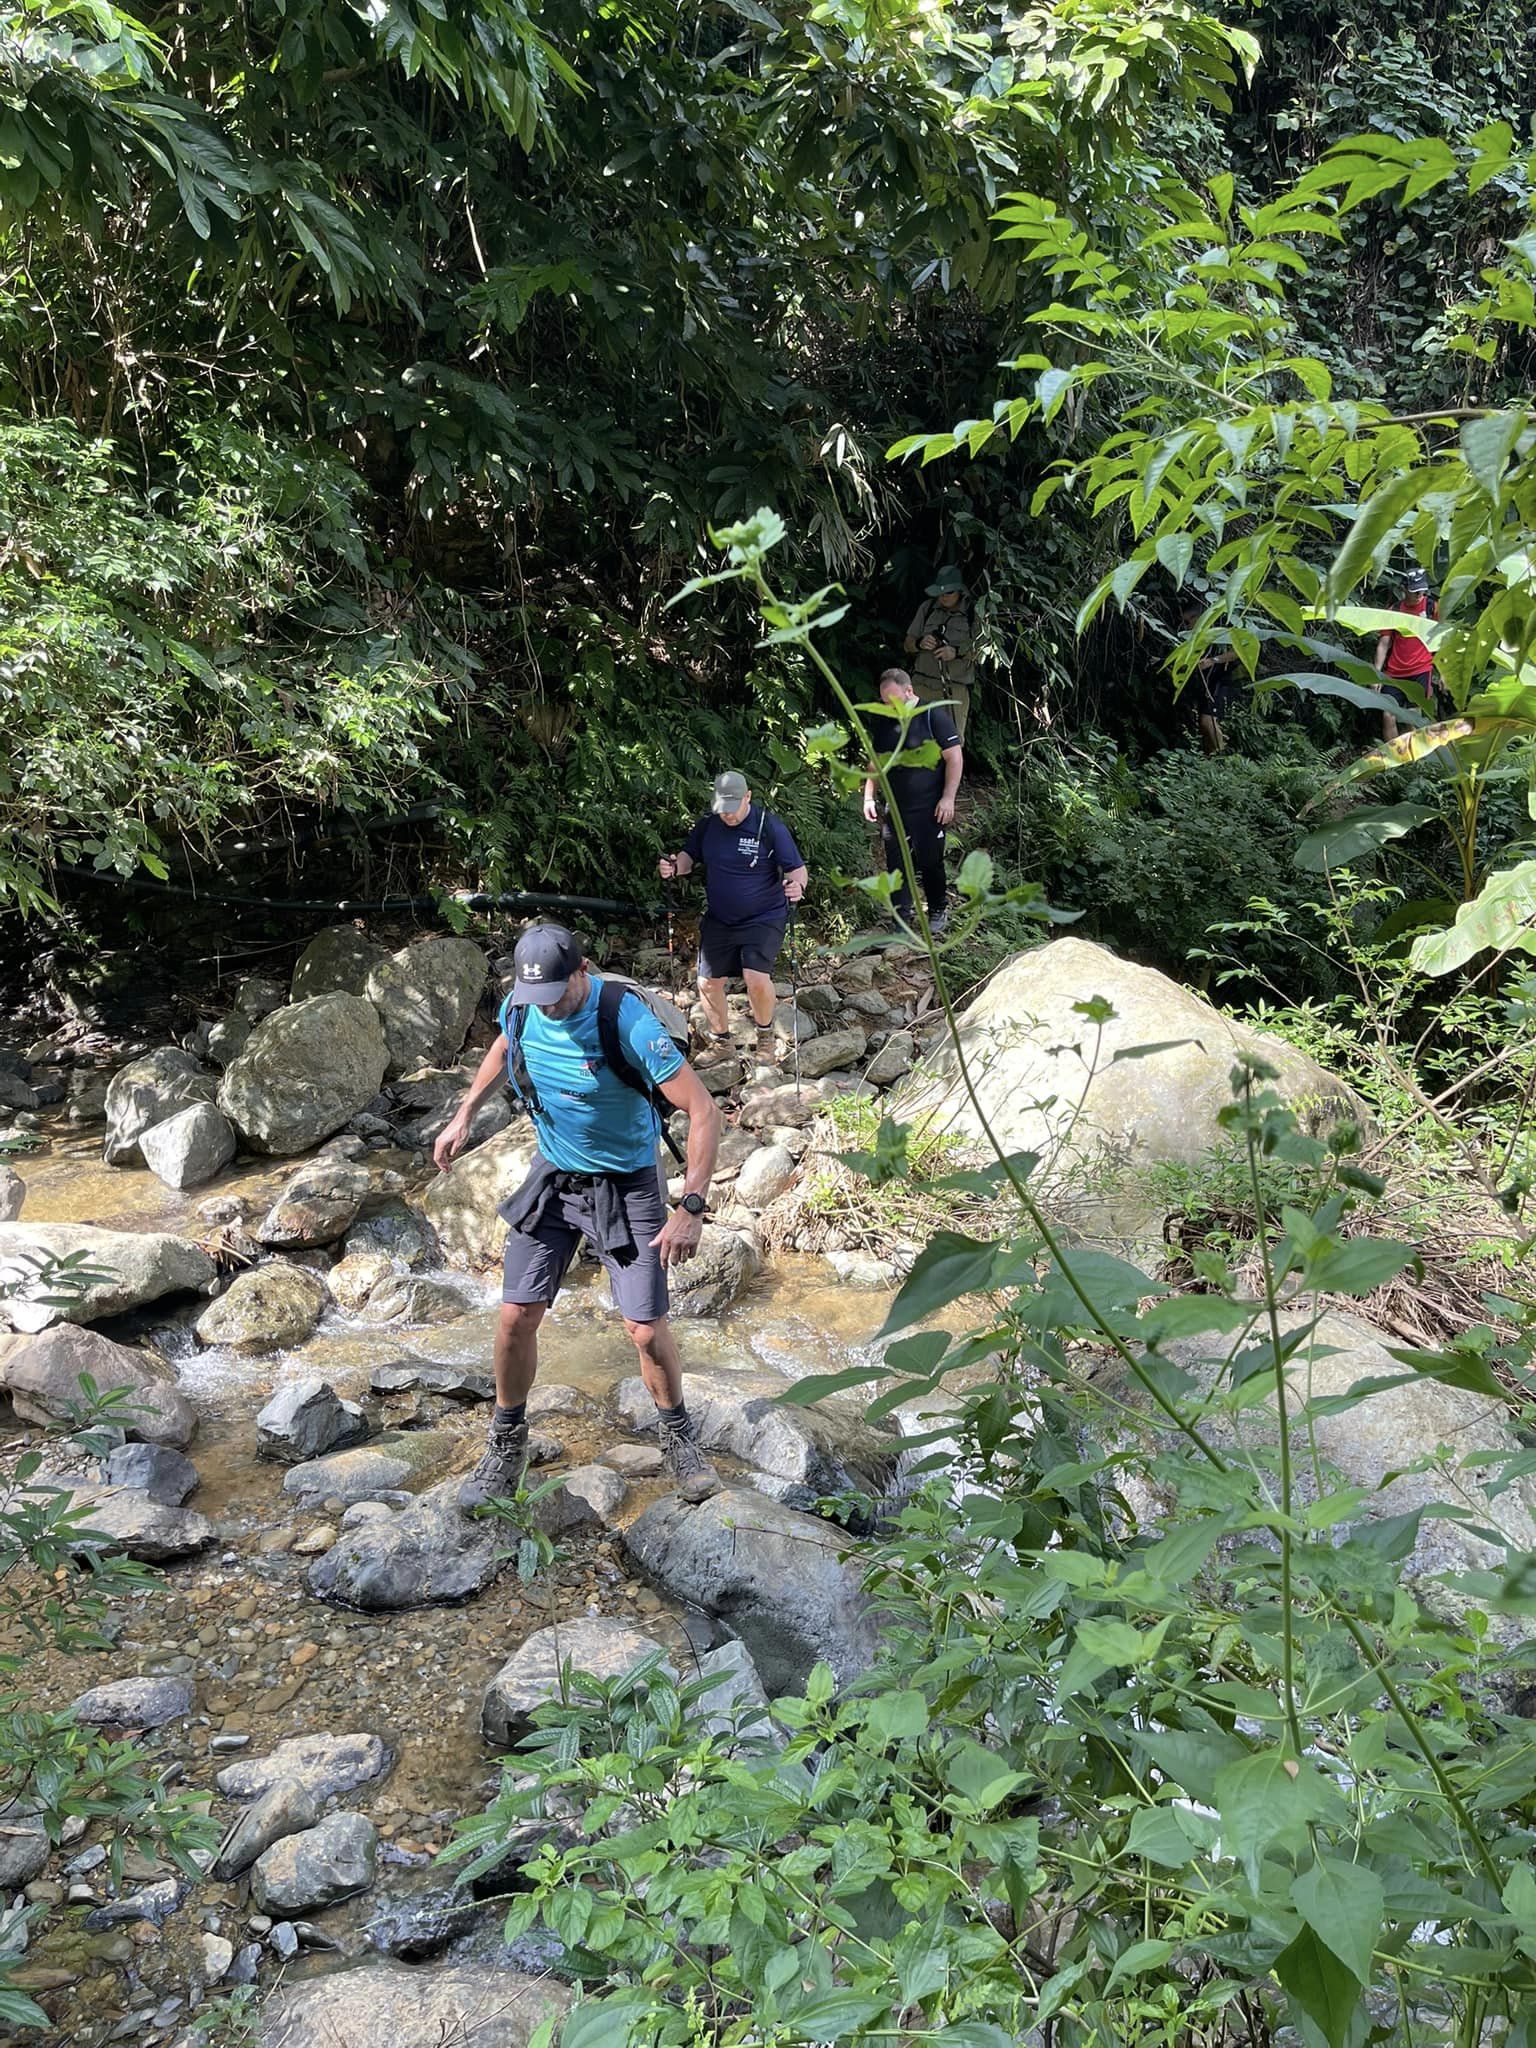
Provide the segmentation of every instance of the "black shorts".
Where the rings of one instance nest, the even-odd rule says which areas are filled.
[[[787,920],[770,920],[743,926],[724,926],[706,914],[702,921],[700,936],[699,979],[706,980],[736,976],[747,969],[771,975],[784,940]]]
[[[1383,677],[1380,687],[1380,694],[1389,698],[1402,707],[1422,714],[1422,704],[1411,697],[1396,681]],[[1430,705],[1430,717],[1436,716],[1436,685],[1434,675],[1432,671],[1423,676],[1410,679],[1419,687],[1423,689]]]
[[[503,1303],[552,1305],[583,1236],[592,1237],[593,1194],[584,1191],[560,1196],[533,1233],[509,1230],[504,1251]],[[658,1170],[648,1170],[627,1178],[623,1191],[624,1210],[634,1241],[634,1252],[626,1258],[596,1252],[609,1277],[614,1303],[623,1317],[634,1323],[654,1323],[668,1315],[669,1297],[666,1275],[651,1240],[659,1234],[666,1219],[666,1206]]]

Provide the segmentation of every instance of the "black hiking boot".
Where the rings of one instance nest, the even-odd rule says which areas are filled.
[[[694,1422],[672,1423],[662,1416],[659,1421],[660,1445],[664,1460],[682,1498],[691,1504],[698,1504],[721,1489],[721,1479],[697,1442]]]
[[[526,1420],[515,1424],[491,1424],[486,1449],[477,1465],[461,1486],[458,1497],[460,1510],[471,1511],[484,1507],[491,1499],[510,1499],[521,1486],[529,1454],[529,1426]]]

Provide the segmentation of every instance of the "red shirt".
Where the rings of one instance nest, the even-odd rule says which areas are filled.
[[[1423,679],[1431,674],[1433,666],[1432,650],[1418,639],[1393,631],[1388,635],[1389,645],[1383,673],[1390,678]],[[1426,595],[1419,594],[1404,597],[1395,609],[1419,617],[1431,616]]]

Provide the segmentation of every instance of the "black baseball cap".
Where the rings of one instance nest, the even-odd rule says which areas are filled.
[[[570,931],[556,924],[543,924],[532,927],[517,941],[513,957],[515,977],[510,999],[515,1003],[546,1007],[558,1002],[564,994],[569,980],[581,967],[583,954],[580,944]]]

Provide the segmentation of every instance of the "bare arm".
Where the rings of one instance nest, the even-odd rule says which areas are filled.
[[[685,1193],[707,1196],[718,1149],[721,1121],[719,1108],[691,1066],[685,1063],[670,1080],[660,1085],[660,1092],[669,1103],[689,1114],[689,1125],[684,1183]],[[663,1267],[685,1261],[695,1253],[702,1235],[703,1219],[677,1207],[671,1211],[660,1233],[651,1243],[659,1250]]]
[[[1374,666],[1378,672],[1384,672],[1386,662],[1390,653],[1392,636],[1390,632],[1385,632],[1379,636],[1374,658]]]
[[[863,797],[863,814],[866,820],[872,823],[878,820],[877,790],[875,779],[872,775],[865,778]]]
[[[507,1038],[501,1033],[486,1053],[467,1092],[453,1118],[439,1135],[433,1147],[434,1161],[439,1170],[446,1170],[466,1141],[473,1116],[479,1107],[506,1078]]]
[[[944,774],[943,792],[935,808],[935,818],[940,825],[947,826],[953,821],[956,797],[963,773],[963,748],[958,744],[942,749],[942,759]]]

